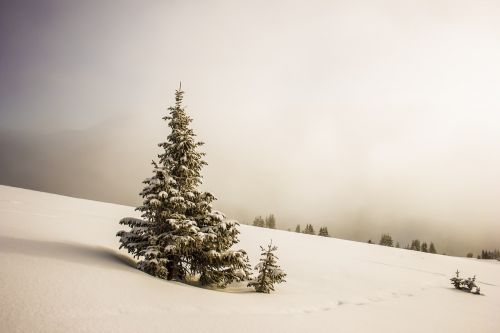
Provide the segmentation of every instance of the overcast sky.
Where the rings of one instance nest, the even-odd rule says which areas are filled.
[[[150,173],[149,163],[158,151],[156,145],[169,133],[161,119],[173,101],[173,91],[182,80],[188,113],[194,118],[193,128],[205,145],[209,166],[204,170],[205,188],[219,197],[217,208],[247,224],[256,216],[274,212],[282,229],[305,223],[328,226],[331,234],[352,239],[379,238],[381,232],[390,232],[404,244],[413,237],[441,241],[443,251],[457,252],[500,245],[500,65],[500,1],[379,1],[43,1],[0,1],[0,127],[3,131],[1,183],[133,205],[139,201],[140,181]],[[73,142],[80,144],[75,152]]]

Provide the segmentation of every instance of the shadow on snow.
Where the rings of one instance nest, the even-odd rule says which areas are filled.
[[[80,243],[25,239],[0,236],[0,252],[7,253],[12,253],[36,257],[41,257],[54,259],[79,264],[109,268],[114,269],[118,269],[130,271],[130,268],[135,268],[136,264],[133,259],[110,249],[100,246],[93,246]]]

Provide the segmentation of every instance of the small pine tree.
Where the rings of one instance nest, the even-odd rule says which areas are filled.
[[[463,279],[459,277],[459,271],[457,270],[455,274],[456,274],[456,276],[451,278],[450,280],[456,289],[480,295],[480,289],[475,283],[476,278],[475,276],[471,278]]]
[[[235,244],[239,242],[238,237],[239,231],[237,230],[238,222],[231,220],[226,220],[222,213],[215,211],[212,211],[199,214],[206,217],[198,222],[198,224],[204,236],[200,245],[194,253],[191,268],[192,272],[200,275],[200,281],[202,285],[213,285],[223,288],[233,282],[240,282],[249,279],[251,269],[246,252],[243,250],[232,250],[231,247]],[[204,209],[210,208],[203,205],[198,207],[202,213]],[[211,200],[206,198],[199,201],[207,203]]]
[[[319,236],[328,237],[329,237],[329,235],[327,227],[320,227],[318,234]]]
[[[424,241],[421,246],[421,251],[424,252],[428,252],[427,245],[426,241],[425,243]]]
[[[400,244],[398,241],[396,244],[396,248],[400,248]]]
[[[265,224],[266,228],[275,229],[276,227],[276,220],[274,215],[272,214],[271,214],[265,218]]]
[[[300,233],[301,231],[301,229],[300,224],[298,224],[295,229],[295,232]]]
[[[453,284],[456,289],[461,289],[462,281],[462,280],[459,276],[459,272],[458,269],[455,273],[456,276],[451,278],[450,280],[452,284]]]
[[[393,246],[393,242],[392,237],[388,234],[383,234],[381,237],[379,244],[380,245],[392,247]]]
[[[372,244],[372,240],[370,238],[367,243],[370,244]]]
[[[435,247],[433,243],[434,242],[431,242],[429,248],[429,253],[431,253],[436,254],[437,252]]]
[[[270,291],[274,291],[274,284],[285,282],[287,282],[283,279],[287,276],[282,269],[277,265],[277,260],[278,258],[273,252],[277,250],[277,247],[272,245],[272,240],[267,248],[260,246],[262,252],[260,262],[255,266],[255,270],[258,270],[259,274],[255,280],[248,283],[248,287],[254,287],[257,292],[270,293]]]
[[[420,251],[421,249],[420,241],[417,239],[412,241],[410,249],[416,251]]]
[[[311,224],[307,224],[304,230],[304,233],[307,234],[313,235],[315,234],[313,226]]]
[[[265,220],[260,216],[259,216],[255,218],[253,222],[253,226],[262,227],[266,226],[265,225]]]

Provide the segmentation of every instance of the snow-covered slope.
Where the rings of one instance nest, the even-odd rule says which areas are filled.
[[[253,265],[258,260],[259,244],[265,245],[272,239],[279,249],[280,264],[288,274],[286,283],[278,286],[274,294],[258,294],[243,285],[220,291],[156,279],[134,269],[132,260],[123,252],[117,250],[118,240],[115,236],[121,216],[138,216],[131,207],[83,200],[4,186],[0,186],[0,332],[292,332],[500,332],[500,262],[427,254],[348,241],[245,226],[241,226],[240,247],[248,251]],[[477,296],[454,290],[448,280],[458,268],[466,277],[476,274],[484,296]]]

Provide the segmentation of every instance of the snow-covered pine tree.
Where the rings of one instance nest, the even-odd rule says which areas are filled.
[[[135,219],[125,218],[119,223],[131,226],[131,232],[121,231],[116,234],[120,237],[121,247],[125,247],[137,257],[145,258],[138,263],[139,268],[153,275],[169,279],[184,279],[189,270],[193,252],[201,242],[202,237],[190,211],[197,205],[193,200],[194,196],[192,192],[201,182],[200,170],[204,163],[201,158],[204,154],[196,152],[195,148],[202,144],[194,141],[194,134],[187,126],[191,120],[184,112],[181,106],[183,92],[179,90],[176,93],[176,101],[175,106],[169,108],[170,114],[162,119],[169,120],[169,126],[172,130],[166,142],[158,144],[165,150],[159,156],[159,163],[154,163],[153,177],[147,179],[143,182],[145,186],[141,194],[143,198],[143,204],[135,209],[142,212],[143,223]],[[141,248],[135,250],[136,243],[129,241],[141,231],[148,245],[141,244]]]
[[[254,287],[257,292],[270,293],[270,291],[274,291],[274,284],[285,282],[287,282],[283,279],[287,276],[282,269],[277,265],[277,260],[278,258],[273,252],[277,250],[277,247],[272,245],[272,240],[267,248],[260,246],[261,250],[261,258],[259,262],[255,267],[255,270],[258,270],[259,274],[257,278],[253,281],[248,284],[249,287]]]
[[[159,197],[161,211],[160,220],[156,225],[155,243],[160,247],[162,254],[166,260],[167,279],[174,279],[183,280],[190,269],[193,254],[200,245],[203,237],[194,217],[193,212],[196,207],[195,194],[197,188],[201,183],[201,167],[206,164],[202,159],[204,154],[196,150],[204,143],[195,141],[195,136],[189,125],[192,120],[185,112],[182,106],[183,92],[180,87],[175,94],[175,105],[168,108],[169,114],[162,118],[167,121],[171,131],[166,141],[157,145],[164,150],[159,156],[159,166],[165,174],[169,176],[168,187],[154,193]],[[143,212],[143,218],[149,218],[151,209],[147,200],[138,210]]]
[[[456,276],[451,278],[450,280],[452,284],[453,284],[456,289],[461,289],[461,287],[463,279],[459,277],[459,273],[458,268],[455,274],[456,274]]]
[[[122,246],[137,257],[142,259],[139,263],[139,268],[153,275],[169,279],[184,279],[187,273],[200,273],[202,278],[206,270],[223,271],[228,281],[233,275],[238,278],[248,272],[247,257],[245,251],[229,251],[230,247],[237,242],[237,222],[224,220],[224,214],[212,210],[211,204],[216,198],[210,193],[198,191],[198,187],[201,183],[201,169],[206,164],[201,157],[205,155],[197,150],[203,143],[196,141],[194,132],[189,126],[192,120],[182,106],[183,92],[180,87],[175,94],[175,105],[169,108],[169,115],[163,118],[172,130],[166,141],[158,145],[164,150],[159,156],[159,164],[154,163],[154,176],[145,180],[145,187],[141,194],[144,204],[136,209],[141,211],[144,221],[130,218],[122,219],[121,223],[130,226],[133,230],[117,232]],[[219,281],[212,279],[210,283]]]
[[[300,224],[298,224],[295,229],[295,232],[300,233],[301,231]]]
[[[475,276],[471,278],[463,279],[459,277],[459,271],[457,270],[455,274],[456,274],[456,276],[451,278],[451,282],[454,286],[457,289],[469,292],[480,295],[480,288],[475,283],[476,278]]]
[[[320,236],[329,237],[329,233],[328,232],[327,227],[320,227],[318,234]]]
[[[141,259],[138,263],[138,268],[154,276],[167,278],[166,259],[163,249],[159,241],[159,237],[167,227],[163,217],[163,209],[167,203],[166,199],[170,196],[174,195],[176,191],[174,187],[175,181],[169,176],[168,172],[165,168],[159,167],[157,163],[153,161],[153,176],[142,182],[146,185],[140,194],[143,198],[143,204],[135,209],[142,212],[142,219],[130,218],[123,218],[119,223],[123,225],[127,225],[131,228],[130,231],[119,231],[116,235],[120,237],[120,249],[124,247],[130,253],[136,258]]]
[[[207,192],[198,193],[197,208],[197,224],[200,228],[203,238],[200,248],[195,251],[192,263],[192,272],[200,275],[200,281],[202,285],[215,285],[222,288],[233,282],[240,282],[249,279],[251,274],[251,268],[248,262],[248,257],[245,251],[241,250],[231,250],[230,248],[239,241],[237,237],[239,233],[237,229],[238,223],[232,220],[226,220],[223,213],[213,210],[211,204],[216,199],[213,195]]]
[[[237,236],[239,232],[236,227],[240,225],[235,221],[226,221],[223,213],[212,210],[212,202],[217,199],[211,193],[198,191],[197,187],[202,183],[201,168],[207,163],[202,160],[203,154],[196,149],[204,143],[195,141],[195,134],[189,126],[192,120],[186,113],[182,106],[183,92],[180,88],[176,93],[176,103],[174,107],[169,108],[170,115],[163,119],[169,120],[169,126],[172,130],[165,143],[159,145],[165,149],[165,154],[159,155],[160,161],[170,165],[171,174],[177,183],[179,191],[179,201],[183,206],[179,216],[189,227],[192,223],[192,230],[198,232],[189,239],[184,240],[184,257],[189,262],[191,273],[200,274],[200,282],[205,285],[215,284],[221,288],[234,281],[241,281],[248,278],[250,268],[248,262],[247,254],[242,250],[230,250],[231,246],[238,242]]]

